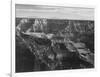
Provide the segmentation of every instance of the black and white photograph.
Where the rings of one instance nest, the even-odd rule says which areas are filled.
[[[33,72],[53,71],[68,70],[91,69],[95,68],[95,64],[94,61],[95,57],[94,40],[94,35],[95,31],[94,30],[95,26],[94,15],[94,8],[78,7],[51,6],[45,5],[39,5],[21,4],[15,4],[15,25],[12,26],[15,26],[15,71],[16,73]]]

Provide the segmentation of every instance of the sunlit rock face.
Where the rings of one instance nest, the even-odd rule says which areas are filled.
[[[31,72],[32,71],[48,70],[52,70],[61,69],[59,70],[65,69],[69,69],[86,68],[93,68],[94,66],[94,21],[90,21],[68,20],[63,20],[45,19],[37,19],[39,18],[34,19],[26,18],[27,19],[20,18],[22,19],[17,18],[19,19],[16,19],[16,24],[17,22],[16,29],[16,38],[17,42],[16,44],[17,48],[16,52],[20,53],[19,54],[24,51],[28,51],[28,52],[32,53],[33,57],[35,57],[32,63],[33,64]],[[17,58],[15,59],[17,59],[19,55],[17,53]]]
[[[34,33],[35,32],[45,32],[47,27],[47,19],[35,19],[33,26]]]

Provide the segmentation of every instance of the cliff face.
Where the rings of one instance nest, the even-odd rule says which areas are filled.
[[[86,68],[92,68],[94,65],[94,21],[88,21],[64,20],[59,20],[41,19],[28,19],[29,21],[28,23],[24,23],[23,27],[19,27],[22,28],[24,28],[25,26],[26,32],[25,30],[23,35],[22,31],[19,31],[19,34],[21,35],[16,35],[17,44],[16,42],[17,49],[16,52],[23,52],[19,49],[23,48],[25,49],[24,51],[28,49],[28,52],[30,49],[30,51],[35,57],[34,63],[37,63],[32,65],[34,65],[33,70],[48,70],[63,69]],[[33,32],[42,34],[43,32],[45,37],[48,35],[48,37],[52,34],[53,36],[51,38],[47,38],[35,37],[35,36],[31,34],[27,35],[25,34],[29,28],[31,33]],[[26,29],[28,25],[28,24],[32,27],[28,27],[28,29]],[[16,22],[19,24],[21,24],[21,22]],[[18,57],[19,55],[17,54],[16,56]],[[38,64],[40,66],[35,66]],[[43,65],[45,67],[40,67]],[[17,60],[18,62],[18,58],[16,58]],[[19,26],[18,24],[17,28]],[[24,29],[19,29],[22,30]]]
[[[35,19],[33,26],[33,31],[36,32],[44,32],[48,30],[46,30],[47,28],[47,19]]]
[[[63,31],[64,33],[64,31],[67,32],[65,31],[69,32],[73,32],[71,33],[76,32],[83,33],[92,32],[93,34],[94,30],[94,21],[89,21],[75,20],[56,20],[52,19],[54,20],[50,19],[27,19],[29,18],[24,19],[20,18],[16,18],[16,26],[18,26],[18,24],[22,24],[23,23],[19,21],[25,20],[29,20],[28,21],[27,23],[24,22],[23,24],[25,25],[26,24],[28,25],[23,27],[26,27],[31,24],[31,27],[32,25],[34,29],[35,27],[37,31],[35,32],[38,32],[39,28],[41,31],[45,31],[46,29],[47,33],[51,33]]]

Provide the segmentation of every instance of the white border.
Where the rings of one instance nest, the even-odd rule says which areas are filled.
[[[22,1],[19,1],[21,0],[17,1],[13,0],[12,3],[12,26],[11,27],[12,31],[11,29],[12,39],[12,53],[11,51],[12,55],[11,53],[12,57],[12,61],[11,65],[12,63],[11,74],[13,77],[34,77],[32,76],[38,77],[42,77],[40,76],[47,77],[49,74],[50,76],[48,77],[54,76],[55,77],[57,75],[59,77],[61,77],[63,75],[64,76],[68,76],[69,77],[73,74],[76,74],[80,77],[81,77],[81,74],[84,74],[85,77],[86,76],[89,74],[90,74],[90,72],[95,73],[93,72],[98,70],[94,69],[83,69],[71,70],[67,70],[55,71],[51,71],[47,72],[49,71],[41,72],[29,72],[25,73],[27,72],[23,73],[15,73],[15,41],[14,43],[15,39],[15,4],[25,4],[40,5],[44,5],[46,4],[37,3],[34,3],[34,0],[33,2],[29,0],[30,1],[24,1],[26,0]],[[48,4],[50,5],[49,6],[53,5],[51,6],[58,6],[58,5],[66,7],[81,7],[90,8],[94,8],[95,10],[95,6],[87,5],[78,5],[80,4],[77,5],[67,4],[67,6],[63,4],[58,4],[60,3],[56,4]],[[85,76],[85,73],[88,72],[87,74],[87,75],[86,74]],[[66,72],[67,75],[65,75]],[[48,5],[47,3],[46,6],[47,5]]]
[[[14,76],[15,74],[15,2],[13,0],[11,4],[13,5],[11,5],[12,7],[12,11],[11,9],[12,13],[12,19],[11,17],[12,22],[11,25],[12,23],[11,30],[11,38],[12,36],[11,43],[11,52],[12,50],[11,55],[12,55],[11,60],[12,58],[11,62],[12,60],[11,67],[12,65],[11,70],[11,75]]]

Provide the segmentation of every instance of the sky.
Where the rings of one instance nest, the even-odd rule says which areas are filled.
[[[62,7],[58,6],[53,6],[39,5],[31,5],[19,4],[14,5],[17,7],[15,7],[16,15],[17,19],[18,17],[21,18],[25,18],[23,17],[28,18],[40,18],[55,19],[63,19],[78,20],[94,20],[94,8],[90,8],[78,7],[64,7],[60,6]]]

